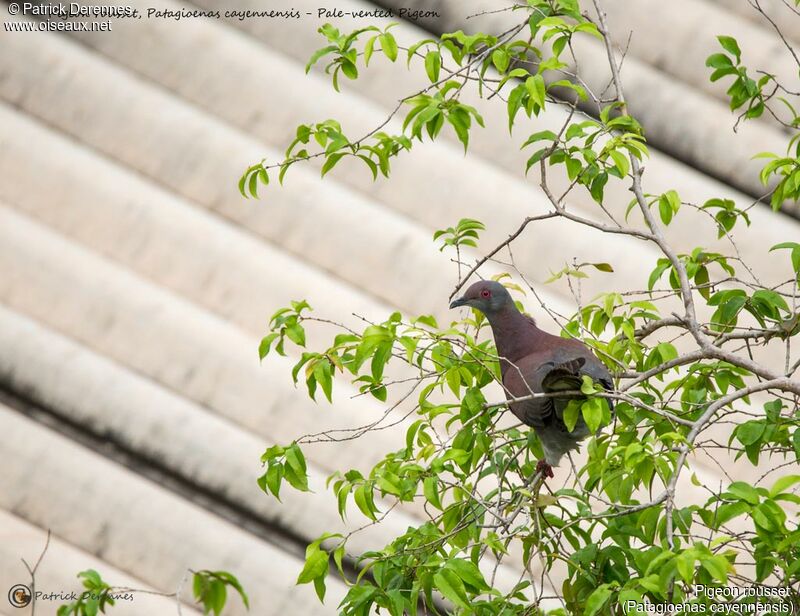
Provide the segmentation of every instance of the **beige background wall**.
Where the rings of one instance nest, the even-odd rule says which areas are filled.
[[[356,324],[353,313],[378,320],[395,309],[447,318],[447,297],[457,276],[454,264],[429,241],[433,232],[469,215],[487,222],[482,249],[502,240],[525,217],[548,209],[534,177],[524,178],[519,136],[564,120],[556,108],[507,137],[503,104],[483,108],[489,129],[475,133],[469,157],[451,136],[397,161],[392,180],[373,183],[364,169],[343,164],[323,182],[314,166],[292,168],[283,189],[270,188],[260,202],[244,201],[235,186],[244,167],[263,157],[275,162],[299,123],[338,117],[351,135],[365,132],[383,120],[399,98],[420,84],[417,74],[381,62],[337,95],[318,69],[305,76],[304,61],[321,44],[314,2],[269,2],[270,8],[298,8],[300,20],[115,20],[111,33],[11,33],[0,29],[0,546],[0,591],[26,579],[19,559],[35,560],[49,528],[53,535],[39,587],[74,590],[78,570],[95,567],[113,584],[173,592],[188,568],[226,568],[237,574],[250,593],[254,614],[333,614],[346,586],[331,579],[327,604],[320,607],[310,586],[294,587],[307,540],[343,527],[323,480],[332,470],[367,466],[401,443],[400,426],[359,441],[308,448],[312,495],[285,490],[282,506],[256,490],[260,454],[266,446],[325,428],[359,426],[378,416],[382,408],[339,382],[336,405],[314,404],[288,380],[293,357],[258,363],[257,346],[271,312],[293,299],[307,298],[319,315]],[[751,152],[778,147],[786,135],[768,121],[753,122],[736,140],[721,91],[706,84],[703,62],[720,24],[777,71],[785,71],[773,32],[728,0],[631,3],[609,1],[609,18],[622,38],[635,31],[623,74],[632,104],[656,146],[648,164],[647,191],[656,193],[673,188],[691,202],[721,195],[747,205],[759,192]],[[520,269],[537,286],[572,258],[609,261],[616,274],[591,278],[583,289],[587,296],[619,285],[642,287],[658,255],[647,245],[554,223],[531,231],[514,249]],[[783,265],[763,247],[800,236],[799,222],[757,206],[750,231],[736,235],[742,253],[765,278],[781,275]],[[501,17],[466,22],[465,17],[492,3],[431,0],[418,6],[439,10],[441,17],[425,25],[437,30],[499,27]],[[669,230],[678,247],[719,246],[709,222],[688,213]],[[379,546],[419,518],[405,510],[353,541],[359,551]],[[123,614],[171,614],[174,600],[146,594],[114,611]],[[569,314],[575,304],[565,287],[540,288],[547,306]],[[265,8],[255,0],[228,5],[214,0],[198,0],[197,6],[160,2],[158,8]],[[425,36],[418,26],[405,23],[393,31],[403,44]],[[629,198],[624,186],[607,187],[611,207],[623,209]],[[569,205],[590,216],[597,210],[589,198],[576,192]],[[721,470],[697,460],[697,475],[716,485]],[[528,308],[549,330],[554,327],[529,295]],[[373,7],[355,0],[337,0],[343,10]],[[365,22],[348,18],[335,21],[341,29],[354,29]],[[326,339],[324,330],[310,336],[311,345]],[[515,579],[513,563],[500,578]],[[133,0],[131,4],[146,12],[149,3]],[[243,613],[235,597],[229,613]],[[47,603],[37,613],[55,613]]]

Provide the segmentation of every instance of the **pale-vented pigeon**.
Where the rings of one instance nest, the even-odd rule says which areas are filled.
[[[604,364],[580,341],[556,336],[543,331],[536,326],[534,320],[520,312],[505,287],[495,281],[480,281],[471,285],[464,295],[451,303],[450,308],[469,306],[483,312],[492,329],[499,357],[503,384],[508,399],[520,398],[535,393],[579,390],[585,374],[608,390],[613,389],[612,377]],[[565,453],[578,450],[580,441],[591,434],[580,413],[573,432],[569,432],[563,420],[563,414],[570,397],[534,398],[509,404],[510,409],[524,423],[534,429],[543,446],[546,458],[537,466],[544,476],[552,477],[552,466],[556,466]]]

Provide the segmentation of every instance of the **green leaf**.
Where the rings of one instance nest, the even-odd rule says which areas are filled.
[[[759,289],[752,294],[750,303],[760,308],[760,312],[766,316],[779,321],[781,311],[788,313],[790,312],[789,306],[783,297],[774,291],[767,289]]]
[[[97,616],[99,609],[99,604],[98,599],[93,597],[88,599],[87,599],[83,607],[83,612],[84,616]],[[219,611],[215,609],[215,613],[219,614]]]
[[[781,249],[791,249],[791,259],[794,271],[800,275],[800,244],[793,242],[782,242],[770,248],[770,252]]]
[[[339,572],[342,578],[344,579],[345,575],[342,562],[345,555],[345,547],[344,543],[337,546],[333,552],[334,561]]]
[[[668,190],[663,196],[667,201],[670,205],[674,213],[677,213],[679,210],[681,205],[681,201],[679,196],[677,192],[673,190]]]
[[[753,509],[752,514],[753,519],[757,526],[770,533],[778,532],[782,529],[785,518],[785,514],[781,508],[773,501],[768,500],[762,503],[757,507]]]
[[[545,105],[545,100],[546,88],[543,77],[538,74],[528,78],[525,83],[525,87],[531,99],[542,109]]]
[[[264,463],[284,455],[285,448],[279,445],[275,445],[266,449],[264,453],[261,457],[261,462]]]
[[[492,62],[497,70],[501,73],[505,73],[509,65],[510,59],[508,52],[502,48],[498,48],[493,51],[492,56]]]
[[[279,496],[281,482],[284,472],[282,464],[271,464],[268,468],[265,474],[258,479],[258,484],[265,493],[269,490],[279,501]]]
[[[226,571],[214,571],[213,574],[219,578],[226,584],[234,588],[240,596],[241,599],[245,607],[249,609],[249,598],[239,580],[232,574]]]
[[[88,569],[83,571],[79,573],[77,577],[81,578],[84,582],[84,586],[88,588],[101,588],[105,586],[105,584],[102,579],[100,575],[96,570],[92,569]]]
[[[280,336],[278,333],[272,333],[262,338],[259,347],[259,357],[262,361],[268,354],[273,341]]]
[[[468,124],[464,121],[463,117],[454,111],[450,113],[446,116],[448,120],[454,128],[460,142],[463,144],[465,153],[468,147],[469,137],[469,131]],[[463,245],[474,245],[474,241],[467,239],[461,239],[460,243]]]
[[[483,575],[475,564],[471,561],[460,559],[455,559],[447,562],[446,567],[455,572],[458,577],[464,582],[464,584],[471,587],[477,591],[487,590],[489,587],[485,580]]]
[[[656,574],[652,574],[638,580],[637,581],[640,586],[646,590],[653,593],[657,596],[662,596],[665,589],[664,581]]]
[[[512,90],[508,97],[507,106],[508,122],[509,134],[511,134],[516,116],[524,101],[524,96],[526,92],[525,85],[521,84]],[[528,168],[531,166],[528,163]]]
[[[736,497],[750,504],[755,505],[759,503],[760,498],[757,491],[750,484],[743,482],[734,482],[728,487],[728,491]]]
[[[750,505],[744,501],[739,501],[723,505],[717,510],[714,518],[716,526],[716,528],[719,528],[735,517],[737,517],[750,510]]]
[[[308,554],[303,568],[297,579],[296,584],[304,584],[313,582],[317,578],[322,577],[327,574],[329,567],[329,557],[328,553],[318,548]]]
[[[592,398],[585,402],[584,402],[581,408],[582,415],[587,426],[591,432],[595,432],[601,425],[603,418],[603,401],[599,398]]]
[[[383,52],[389,60],[393,62],[396,60],[398,53],[398,47],[395,38],[391,33],[386,32],[378,37]]]
[[[584,613],[585,616],[593,616],[601,611],[613,593],[612,584],[603,584],[595,589],[589,596],[586,601]]]
[[[735,38],[728,36],[720,35],[716,37],[724,49],[735,56],[738,63],[741,56],[741,51],[737,42]]]
[[[589,190],[592,197],[597,203],[602,203],[604,198],[604,188],[608,180],[608,173],[604,172],[597,175],[592,181]]]
[[[387,473],[377,478],[376,485],[383,493],[399,496],[402,494],[402,490],[399,484],[399,479],[394,474],[387,472]]]
[[[678,212],[681,204],[680,199],[674,190],[670,190],[659,198],[659,211],[662,222],[666,225],[670,224],[674,214]]]
[[[304,474],[306,471],[306,464],[304,456],[299,446],[295,442],[285,450],[285,454],[287,462],[296,472]]]
[[[227,586],[234,588],[240,596],[245,606],[249,609],[249,600],[244,590],[236,577],[226,571],[213,571],[203,570],[195,573],[193,577],[193,593],[197,601],[203,605],[205,614],[212,612],[217,616],[223,612],[227,599]]]
[[[667,362],[677,358],[678,356],[678,352],[674,345],[670,343],[659,343],[657,346],[658,351],[662,362]]]
[[[582,375],[582,382],[580,387],[580,391],[585,394],[588,395],[595,393],[597,390],[591,377],[587,375]]]
[[[301,450],[297,444],[293,444],[285,450],[286,462],[284,465],[284,476],[289,483],[296,489],[303,491],[309,491],[305,459]]]
[[[365,45],[364,52],[364,58],[365,66],[368,66],[374,51],[374,45],[379,36],[374,36],[368,39]]]
[[[332,367],[329,360],[327,358],[323,358],[314,365],[314,375],[317,381],[323,389],[323,392],[329,402],[332,402]]]
[[[429,79],[432,83],[438,82],[441,66],[442,64],[440,52],[436,50],[434,50],[427,53],[424,63],[426,72]]]
[[[717,292],[708,300],[709,305],[718,305],[719,307],[714,313],[711,318],[711,328],[717,331],[730,331],[736,324],[738,320],[738,314],[748,301],[745,291],[738,289],[728,290]]]
[[[777,480],[769,490],[769,494],[772,498],[784,492],[790,487],[800,482],[800,475],[793,474],[781,477]]]
[[[760,441],[766,427],[765,423],[762,421],[752,420],[738,426],[736,430],[736,437],[743,445],[748,446]]]
[[[294,321],[294,323],[287,325],[285,331],[287,337],[293,342],[299,346],[305,346],[306,341],[304,328],[298,323]]]
[[[435,507],[440,510],[443,510],[439,493],[439,479],[435,476],[425,477],[423,484],[423,492],[426,499]]]
[[[792,439],[792,443],[795,453],[797,460],[800,461],[800,426],[794,430]]]
[[[687,584],[691,582],[694,576],[695,563],[695,559],[693,554],[689,552],[684,552],[675,559],[675,564],[679,574],[683,580]]]
[[[467,609],[469,608],[466,590],[463,583],[456,573],[451,570],[445,568],[436,573],[433,578],[433,582],[436,588],[441,592],[444,597],[460,607]]]
[[[320,601],[320,602],[324,602],[326,591],[326,587],[324,575],[313,579],[315,591]]]
[[[257,171],[253,171],[249,176],[248,187],[248,191],[250,195],[257,198],[258,196],[258,188],[259,174]]]
[[[434,44],[437,42],[432,39],[425,39],[417,42],[412,45],[408,48],[407,57],[407,65],[410,66],[411,60],[416,52],[424,45],[430,44]]]
[[[609,155],[613,160],[616,168],[620,176],[624,178],[628,174],[629,168],[629,162],[627,157],[622,153],[616,150],[610,150]]]
[[[708,57],[705,62],[706,66],[717,69],[733,69],[733,65],[730,59],[727,55],[720,53],[716,53],[709,56]]]
[[[543,140],[553,141],[557,141],[558,139],[557,135],[552,131],[548,130],[544,130],[531,134],[527,140],[522,144],[521,149],[535,142]]]
[[[347,154],[342,152],[339,152],[328,155],[322,167],[321,172],[321,176],[324,177],[329,171],[333,169],[336,164]]]
[[[367,517],[376,522],[375,509],[373,501],[373,495],[371,487],[366,484],[363,484],[354,492],[354,499],[360,511]]]
[[[358,70],[356,65],[348,59],[344,59],[340,65],[342,73],[347,77],[352,80],[357,79],[358,75]]]
[[[308,73],[313,65],[322,57],[339,49],[334,45],[329,45],[329,46],[319,49],[313,53],[310,59],[305,68],[305,72]]]
[[[709,280],[710,281],[708,270],[704,265],[698,268],[694,278],[695,285],[698,287],[698,291],[707,301],[710,296]]]
[[[578,417],[581,410],[581,402],[578,400],[570,400],[567,405],[563,413],[563,420],[566,427],[569,432],[573,431],[577,422]]]
[[[707,558],[701,559],[701,566],[707,570],[715,580],[723,583],[727,582],[728,573],[731,569],[731,566],[725,557],[720,555]]]

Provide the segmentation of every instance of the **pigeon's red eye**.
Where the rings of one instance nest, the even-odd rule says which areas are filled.
[[[489,290],[484,289],[484,290],[481,291],[481,296],[485,298],[491,297],[490,296],[491,294]]]

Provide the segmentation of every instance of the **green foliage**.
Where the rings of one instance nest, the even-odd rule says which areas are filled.
[[[99,613],[105,613],[107,608],[114,605],[113,588],[105,582],[97,571],[91,569],[80,572],[78,575],[85,589],[75,602],[60,606],[57,611],[57,616],[95,616]]]
[[[544,281],[545,284],[553,282],[560,279],[565,276],[571,278],[587,278],[590,276],[582,270],[587,267],[592,267],[600,272],[613,273],[613,267],[608,263],[593,263],[585,262],[571,266],[567,266],[557,272],[551,272],[551,277]]]
[[[424,129],[430,139],[436,139],[446,121],[450,124],[466,152],[469,141],[469,132],[472,126],[473,118],[479,126],[484,126],[483,119],[474,107],[461,103],[453,96],[454,92],[460,90],[460,85],[455,81],[448,81],[432,96],[425,94],[420,94],[404,101],[413,108],[407,114],[403,123],[403,131],[409,128],[410,136],[422,141]]]
[[[564,538],[574,551],[565,557],[571,575],[563,588],[565,601],[576,611],[602,613],[608,604],[633,596],[663,600],[674,584],[724,584],[733,569],[735,550],[720,553],[697,541],[682,549],[655,548],[655,541],[667,539],[664,515],[656,506],[628,516],[592,519],[589,494],[597,489],[614,504],[637,505],[637,489],[662,490],[678,468],[675,446],[684,442],[689,427],[674,424],[665,413],[692,421],[710,402],[745,386],[747,371],[719,362],[698,363],[660,388],[647,384],[630,401],[617,401],[614,435],[600,435],[588,445],[589,460],[580,472],[585,492],[569,489],[557,490],[553,496],[533,492],[526,486],[541,452],[534,433],[495,426],[500,407],[488,404],[481,391],[496,378],[497,368],[490,343],[480,343],[457,324],[442,331],[429,316],[407,322],[395,315],[361,334],[348,334],[324,354],[336,353],[356,383],[360,367],[379,354],[372,335],[395,350],[390,354],[432,378],[419,394],[416,420],[408,426],[404,448],[389,454],[366,475],[355,469],[328,478],[343,519],[351,501],[367,520],[380,521],[386,499],[402,502],[422,501],[430,508],[431,520],[406,532],[383,550],[359,555],[354,562],[362,572],[341,606],[343,614],[360,614],[374,606],[399,615],[421,601],[432,606],[434,590],[464,612],[495,614],[501,605],[511,613],[525,613],[525,585],[503,594],[489,585],[476,566],[480,553],[506,554],[517,542],[523,551],[538,550],[551,565],[561,551],[558,542]],[[661,366],[680,357],[674,345],[664,342],[649,346],[636,335],[637,328],[660,318],[652,301],[627,302],[614,292],[587,306],[570,325],[583,326],[600,336],[610,324],[616,334],[609,343],[594,341],[594,346],[612,363],[617,360],[642,371]],[[775,446],[790,449],[799,423],[773,410],[767,413],[774,423],[768,428],[743,423],[730,435],[752,449]],[[322,598],[331,552],[348,559],[345,537],[326,535],[311,544],[298,583],[313,583]],[[610,411],[590,379],[580,388],[588,399],[570,404],[564,416],[569,429],[581,415],[592,431],[612,422]],[[719,531],[721,523],[748,513],[741,504],[732,509],[729,495],[721,494],[720,524],[708,517],[717,501],[674,512],[674,524],[685,532],[698,523]],[[793,531],[772,505],[753,502],[751,521],[759,528],[785,533],[775,565],[790,570],[795,548],[789,546]],[[536,518],[558,532],[550,538],[523,524],[501,534],[485,503],[500,498],[506,512],[528,505]],[[769,297],[760,308],[755,293],[744,303],[775,316],[781,302]],[[504,477],[500,486],[481,495],[476,482],[489,476]],[[631,545],[632,537],[654,547],[642,556]],[[435,436],[443,422],[446,432],[444,446]],[[482,324],[470,316],[461,325],[480,328]],[[321,545],[333,537],[340,541],[327,552]],[[274,461],[282,448],[272,447],[265,456]],[[592,537],[601,530],[608,541],[598,545]],[[789,487],[785,480],[777,486],[781,494]],[[450,393],[455,401],[442,401],[443,393]],[[738,483],[730,489],[745,495]]]
[[[284,346],[286,338],[299,346],[305,346],[305,332],[302,322],[302,311],[311,309],[308,303],[304,301],[291,301],[291,308],[282,308],[275,312],[270,319],[271,333],[263,338],[259,346],[259,357],[263,360],[269,353],[272,348],[272,344],[277,340],[275,351],[280,355],[285,356]]]
[[[251,166],[246,170],[240,179],[238,185],[240,194],[246,198],[253,197],[258,198],[258,191],[259,183],[265,185],[269,185],[269,177],[267,169],[264,167],[263,162]]]
[[[326,533],[307,546],[304,566],[297,579],[297,585],[313,583],[317,594],[320,601],[324,601],[326,590],[325,580],[329,572],[329,566],[330,554],[322,547],[322,543],[331,539],[337,538],[342,540],[336,548],[330,551],[334,557],[334,561],[340,574],[344,577],[342,559],[344,552],[344,539],[341,534],[331,533]]]
[[[441,239],[440,252],[449,246],[456,247],[466,246],[473,247],[477,247],[478,231],[484,230],[485,226],[480,221],[466,218],[460,220],[455,227],[449,227],[446,229],[436,231],[433,236],[434,241]]]
[[[679,196],[676,191],[670,190],[663,194],[655,197],[648,195],[650,199],[648,204],[650,208],[657,203],[659,216],[662,223],[666,226],[670,224],[673,218],[678,212],[681,206],[681,201]],[[625,219],[627,220],[630,213],[638,204],[636,199],[632,200],[627,209]]]
[[[714,198],[705,202],[701,209],[711,212],[716,211],[713,215],[718,227],[718,239],[729,233],[740,219],[744,221],[747,226],[750,226],[750,218],[746,211],[738,208],[732,200]]]
[[[498,354],[487,333],[487,320],[478,312],[444,326],[427,314],[410,319],[398,313],[358,330],[342,327],[329,344],[306,350],[307,304],[298,301],[274,314],[259,352],[263,359],[271,350],[294,357],[293,381],[303,378],[312,400],[320,388],[331,402],[335,380],[343,378],[387,407],[386,421],[397,401],[389,399],[394,385],[414,381],[413,410],[407,411],[405,439],[369,469],[342,469],[327,477],[341,517],[357,526],[379,524],[394,507],[415,504],[425,518],[379,549],[353,554],[348,535],[326,533],[309,545],[298,584],[313,583],[321,601],[332,562],[350,586],[339,612],[346,615],[441,613],[445,605],[455,614],[504,615],[616,614],[627,601],[684,602],[710,607],[710,599],[690,593],[695,583],[715,588],[744,579],[747,562],[755,562],[752,583],[793,584],[800,578],[800,528],[789,506],[800,504],[796,491],[800,474],[781,474],[769,487],[732,480],[727,487],[707,486],[707,502],[684,507],[674,494],[693,450],[713,456],[718,441],[699,436],[711,425],[724,432],[732,456],[741,464],[784,464],[800,460],[800,413],[776,395],[756,410],[749,395],[774,376],[752,359],[750,345],[786,344],[800,332],[794,279],[772,287],[762,286],[739,256],[697,247],[679,254],[666,245],[662,230],[691,207],[726,241],[750,225],[749,209],[726,198],[711,198],[700,206],[683,200],[675,189],[648,195],[640,182],[648,149],[643,129],[621,100],[597,100],[576,81],[564,79],[573,36],[604,37],[600,28],[581,12],[577,0],[531,0],[514,10],[525,19],[503,35],[448,33],[401,48],[389,33],[371,27],[345,35],[326,25],[320,30],[329,43],[311,59],[329,58],[328,72],[357,79],[361,54],[366,68],[378,47],[392,63],[403,50],[409,67],[427,77],[426,87],[401,99],[402,131],[397,137],[375,132],[357,141],[346,137],[336,120],[300,126],[279,169],[319,156],[324,176],[346,155],[362,159],[375,177],[390,174],[390,159],[412,148],[414,141],[439,139],[446,125],[467,151],[472,130],[484,122],[477,108],[462,103],[462,94],[473,85],[480,97],[503,99],[510,133],[521,113],[534,119],[563,96],[570,100],[568,118],[559,130],[538,127],[520,145],[532,149],[525,171],[537,166],[544,188],[551,168],[559,169],[570,185],[561,197],[546,191],[555,215],[603,231],[629,234],[662,249],[644,291],[613,291],[581,302],[577,313],[561,321],[563,337],[582,339],[614,373],[618,390],[610,393],[587,377],[562,411],[568,431],[583,421],[593,435],[585,444],[587,457],[570,485],[552,491],[536,478],[543,450],[535,432],[510,420],[504,403],[490,400],[500,377]],[[720,36],[722,52],[708,58],[713,80],[731,76],[731,107],[748,119],[762,115],[776,99],[773,76],[751,78],[736,39]],[[297,490],[309,490],[303,450],[311,439],[301,436],[289,446],[272,445],[261,458],[267,469],[258,482],[264,492],[278,497],[284,480]],[[793,137],[789,157],[770,156],[761,180],[777,182],[771,201],[776,208],[800,194],[800,139]],[[604,207],[608,182],[624,182],[635,194],[624,220],[636,207],[644,226],[622,227]],[[433,235],[440,248],[475,248],[483,223],[467,218]],[[566,197],[572,189],[587,191],[612,223],[605,226],[567,210]],[[556,568],[567,573],[557,591],[564,607],[548,610],[538,602],[535,584]],[[491,571],[501,559],[521,570],[540,566],[542,578],[524,574],[513,587],[500,589]],[[553,273],[550,281],[584,279],[589,269],[613,273],[611,262],[580,262]],[[786,241],[770,249],[787,255],[800,282],[800,244]],[[598,107],[596,118],[575,115],[572,103],[590,98]],[[790,104],[790,128],[800,125]],[[499,276],[513,292],[519,291],[504,275]],[[782,379],[793,377],[788,361]]]
[[[715,269],[731,277],[735,276],[736,272],[729,258],[719,253],[710,252],[698,247],[693,250],[691,254],[684,254],[678,255],[678,259],[686,271],[688,277],[694,281],[698,293],[708,300],[711,294],[711,277]],[[668,281],[671,288],[677,293],[680,289],[679,275],[670,259],[662,258],[657,261],[657,266],[652,272],[648,280],[648,290],[652,291],[657,283],[662,277],[664,273],[668,272]]]
[[[753,101],[754,97],[759,96],[758,87],[753,79],[748,76],[746,67],[741,64],[741,52],[737,42],[734,38],[727,36],[718,36],[718,40],[726,53],[716,53],[707,58],[706,65],[714,69],[709,80],[713,82],[727,76],[734,76],[734,80],[727,93],[731,97],[730,106],[733,111],[740,108],[747,102],[752,103],[748,109],[749,117],[759,117],[763,112],[763,104],[760,99]]]
[[[780,179],[773,191],[771,201],[774,210],[779,210],[785,200],[800,201],[800,141],[794,141],[799,145],[793,156],[780,157],[776,154],[768,152],[761,153],[756,157],[771,159],[761,171],[760,178],[765,187],[770,182],[770,178],[774,176]]]
[[[587,95],[582,85],[561,78],[560,71],[568,65],[559,59],[575,35],[601,36],[595,24],[583,17],[572,2],[546,2],[537,0],[530,3],[531,15],[526,24],[532,38],[540,36],[552,55],[543,60],[543,50],[528,42],[483,34],[445,33],[438,39],[423,39],[405,50],[409,67],[414,59],[420,60],[431,86],[401,100],[409,109],[403,121],[403,134],[392,136],[379,130],[356,140],[348,138],[335,120],[297,127],[295,140],[288,147],[283,161],[267,166],[260,163],[247,169],[239,183],[240,193],[258,198],[258,183],[269,183],[268,168],[280,168],[279,179],[282,183],[288,168],[300,161],[321,157],[323,177],[345,157],[353,157],[365,163],[375,180],[379,172],[388,178],[391,158],[411,149],[412,139],[437,138],[445,124],[449,125],[466,152],[473,125],[484,126],[483,119],[475,108],[459,100],[465,84],[456,76],[469,70],[475,70],[480,74],[479,91],[483,93],[483,80],[490,69],[501,75],[496,93],[511,85],[508,95],[509,130],[521,109],[529,116],[537,115],[546,107],[550,89],[569,90],[580,99],[587,100]],[[603,111],[602,126],[589,141],[613,132],[613,138],[598,152],[592,151],[591,145],[554,153],[552,163],[565,162],[572,179],[577,179],[600,201],[609,172],[618,176],[626,174],[623,152],[632,151],[638,158],[647,153],[639,125],[629,116],[608,117],[618,107],[613,105]],[[382,31],[373,26],[345,34],[327,23],[318,30],[329,44],[315,51],[306,67],[306,73],[322,58],[330,59],[324,70],[332,76],[333,86],[338,92],[340,73],[353,80],[359,77],[359,55],[367,68],[376,50],[393,62],[397,59],[400,48],[390,30],[392,23]],[[532,58],[541,59],[534,73],[523,67]],[[313,140],[320,149],[308,151]],[[363,51],[359,53],[359,44],[365,38]],[[440,78],[444,71],[451,77]]]
[[[330,44],[316,51],[311,57],[305,68],[307,74],[322,57],[332,55],[333,59],[325,66],[325,72],[332,75],[332,82],[335,90],[339,92],[339,73],[343,74],[349,79],[353,80],[358,78],[357,60],[359,53],[355,45],[361,34],[375,32],[379,33],[368,39],[363,52],[364,63],[367,67],[375,50],[376,41],[379,46],[378,50],[382,52],[392,63],[397,59],[398,47],[395,38],[389,31],[397,23],[391,23],[383,31],[373,26],[360,29],[348,34],[343,34],[330,24],[324,24],[318,31],[327,39]]]
[[[777,250],[791,250],[790,254],[791,264],[799,282],[800,282],[800,245],[796,242],[782,242],[770,248],[770,252]]]
[[[286,447],[276,445],[268,448],[262,456],[261,463],[267,465],[267,470],[258,480],[259,487],[266,493],[271,493],[278,499],[282,481],[286,480],[291,486],[300,491],[309,491],[306,461],[303,452],[295,442]]]
[[[762,71],[756,71],[762,75],[757,80],[749,74],[748,69],[741,61],[741,52],[737,40],[728,36],[719,36],[718,40],[726,53],[715,53],[707,58],[706,65],[714,69],[710,77],[711,81],[716,81],[724,77],[734,78],[727,92],[732,110],[743,109],[741,119],[747,120],[760,117],[767,111],[775,119],[786,127],[793,130],[793,135],[788,144],[786,157],[770,152],[757,153],[754,158],[763,158],[769,160],[761,171],[760,179],[766,187],[772,180],[774,184],[771,199],[772,208],[778,211],[786,201],[800,201],[800,134],[796,130],[800,125],[800,115],[783,94],[790,91],[785,84],[781,84],[775,75]],[[781,104],[777,109],[774,105],[775,100]]]
[[[603,203],[604,189],[610,177],[625,178],[630,170],[629,156],[634,156],[639,160],[648,155],[640,124],[628,116],[610,117],[621,106],[614,104],[604,107],[600,115],[600,121],[586,120],[570,124],[561,136],[547,130],[534,133],[522,144],[523,148],[536,143],[545,142],[545,146],[535,151],[526,163],[526,172],[535,165],[547,162],[550,166],[563,163],[569,180],[585,187],[596,202]],[[510,122],[513,117],[510,110]]]
[[[95,616],[99,613],[104,615],[107,609],[115,605],[115,598],[120,600],[141,592],[149,593],[153,591],[124,588],[114,588],[104,581],[97,571],[90,569],[78,574],[85,589],[75,602],[60,606],[57,611],[57,616]],[[193,592],[195,600],[204,608],[204,614],[212,613],[216,616],[221,614],[227,602],[227,587],[233,588],[239,595],[245,606],[249,609],[249,598],[237,578],[227,571],[215,571],[204,570],[193,573]],[[162,593],[166,596],[176,596],[173,594]]]
[[[249,609],[249,600],[247,595],[236,577],[225,571],[215,571],[204,570],[193,573],[193,594],[195,599],[203,608],[205,615],[213,612],[214,616],[220,616],[227,602],[227,587],[234,589],[239,595],[245,606]]]
[[[763,452],[768,454],[773,451],[781,451],[794,456],[800,461],[800,434],[796,427],[796,422],[784,414],[784,403],[778,399],[764,404],[765,415],[763,418],[745,421],[737,426],[732,432],[728,443],[729,447],[736,439],[743,447],[736,455],[737,459],[745,454],[752,464],[758,464]]]

